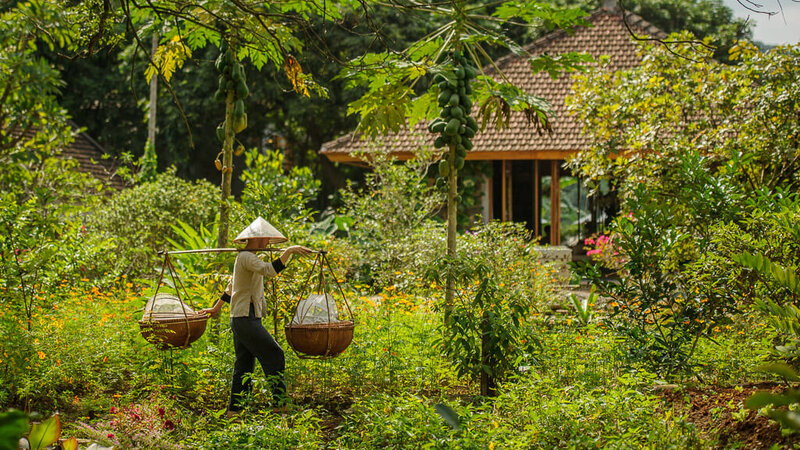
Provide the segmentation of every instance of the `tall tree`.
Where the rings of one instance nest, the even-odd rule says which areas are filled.
[[[431,121],[429,131],[439,135],[433,145],[438,148],[444,148],[439,172],[447,181],[447,257],[452,260],[456,254],[457,183],[459,170],[463,167],[465,152],[472,148],[471,138],[479,129],[477,122],[471,115],[473,103],[477,106],[481,130],[490,125],[502,128],[508,123],[512,111],[523,112],[532,125],[540,131],[549,130],[548,106],[544,100],[528,94],[508,80],[487,50],[487,46],[500,46],[530,60],[532,71],[547,70],[551,73],[575,70],[588,59],[585,55],[574,54],[556,55],[530,55],[508,36],[507,26],[516,25],[526,28],[541,26],[551,29],[558,27],[571,31],[573,27],[585,24],[585,12],[574,8],[557,8],[537,2],[501,2],[488,6],[484,3],[457,0],[427,4],[410,1],[392,1],[389,6],[405,12],[428,18],[426,22],[437,25],[425,36],[400,52],[386,51],[368,54],[356,60],[353,68],[345,69],[344,74],[355,85],[366,86],[366,93],[350,105],[349,112],[360,116],[359,132],[376,135],[408,126],[412,128],[423,119]],[[444,323],[446,330],[451,324],[450,315],[455,289],[454,275],[447,274]],[[490,366],[481,372],[481,394],[486,395],[494,394],[494,382]],[[486,328],[481,325],[481,334],[488,338]],[[488,356],[484,350],[482,361],[488,361]]]

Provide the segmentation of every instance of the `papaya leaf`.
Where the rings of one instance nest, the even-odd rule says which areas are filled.
[[[552,56],[548,54],[538,55],[529,59],[530,67],[534,74],[544,71],[554,80],[563,73],[572,73],[577,71],[584,72],[588,69],[585,64],[595,62],[594,58],[590,55],[586,53],[568,52],[556,56]]]
[[[34,424],[28,437],[30,444],[32,450],[36,450],[43,449],[51,445],[57,441],[61,434],[61,425],[59,415],[57,412],[55,415],[41,423]]]
[[[434,407],[436,411],[450,427],[457,431],[461,431],[460,419],[458,415],[455,410],[448,406],[442,403],[437,403]]]

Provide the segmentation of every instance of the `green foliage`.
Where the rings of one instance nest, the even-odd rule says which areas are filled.
[[[166,249],[167,239],[177,237],[171,227],[179,220],[194,226],[212,222],[218,203],[218,190],[206,181],[189,182],[176,177],[173,170],[159,174],[152,182],[146,182],[115,194],[108,203],[87,217],[90,232],[114,238],[115,270],[137,274],[148,273],[156,261],[157,251]]]
[[[640,185],[631,195],[625,206],[636,213],[618,218],[614,225],[616,234],[614,243],[623,257],[621,268],[616,272],[618,279],[606,279],[597,266],[585,264],[577,266],[579,274],[590,279],[601,296],[610,299],[613,313],[609,320],[613,329],[626,339],[621,349],[632,362],[644,363],[648,369],[668,378],[693,371],[692,356],[699,339],[710,337],[713,328],[729,322],[728,314],[734,311],[735,305],[727,292],[718,289],[724,280],[709,281],[690,264],[695,261],[698,253],[706,250],[703,239],[677,220],[680,209],[666,206],[660,194]]]
[[[55,415],[43,421],[43,422],[34,424],[31,429],[27,439],[32,450],[41,450],[47,448],[55,443],[61,437],[61,422],[58,414]]]
[[[27,414],[18,410],[10,410],[0,413],[0,450],[14,450],[18,449],[19,439],[29,430],[29,422]]]
[[[759,391],[750,396],[745,403],[745,408],[764,411],[767,416],[780,424],[782,430],[790,434],[800,432],[800,413],[796,412],[800,404],[800,391],[794,388],[788,388],[779,393],[774,393],[767,391]],[[762,371],[774,374],[788,381],[796,382],[800,380],[795,370],[785,364],[777,363],[772,363],[762,366]]]
[[[50,2],[15,2],[14,6],[3,10],[0,14],[0,163],[4,169],[0,173],[0,184],[4,191],[18,180],[27,178],[26,169],[43,164],[45,159],[53,154],[69,141],[71,134],[66,115],[56,101],[58,90],[63,84],[56,69],[52,67],[41,57],[36,55],[37,46],[62,48],[71,44],[72,32],[63,10]]]
[[[255,149],[245,152],[246,166],[242,173],[241,180],[246,185],[241,200],[244,212],[254,217],[261,216],[280,229],[285,225],[308,223],[315,212],[309,205],[316,197],[320,187],[320,181],[315,178],[309,167],[293,166],[287,170],[285,158],[280,150],[269,151],[262,153]]]
[[[798,148],[796,138],[798,127],[793,106],[800,98],[800,90],[793,76],[800,54],[798,47],[781,47],[767,53],[759,53],[751,44],[741,43],[731,50],[731,56],[739,63],[733,67],[711,61],[709,51],[686,45],[671,46],[669,51],[662,46],[644,48],[644,59],[640,67],[612,74],[602,69],[580,77],[570,102],[572,110],[584,124],[584,129],[593,142],[589,149],[579,152],[571,162],[574,170],[594,183],[614,179],[623,198],[643,180],[668,191],[675,190],[681,180],[675,177],[684,161],[683,156],[695,152],[704,155],[709,173],[726,177],[746,193],[763,189],[797,189],[798,170],[793,160]],[[681,35],[675,38],[686,39],[691,36]],[[676,59],[672,52],[685,57]]]
[[[518,224],[491,223],[463,236],[459,251],[454,259],[443,258],[428,269],[427,277],[441,285],[447,277],[452,277],[460,288],[456,293],[456,302],[451,308],[439,307],[444,311],[442,339],[440,345],[444,352],[453,362],[459,375],[477,378],[485,374],[496,382],[502,380],[512,371],[525,346],[521,343],[528,335],[527,321],[534,310],[545,302],[548,297],[544,271],[530,246],[528,233]]]
[[[196,447],[225,448],[276,448],[315,449],[320,447],[323,443],[319,417],[312,411],[307,410],[290,417],[263,412],[257,413],[258,421],[245,420],[241,423],[236,423],[227,428],[213,431],[207,434],[202,432],[196,434],[187,440],[188,444]]]
[[[558,26],[565,29],[586,24],[584,12],[577,8],[554,7],[536,2],[524,3],[508,2],[497,8],[463,2],[454,2],[447,5],[416,4],[405,8],[431,18],[431,30],[427,35],[398,52],[369,53],[354,60],[353,68],[343,68],[342,75],[354,86],[363,86],[367,89],[360,99],[350,103],[347,114],[358,114],[360,118],[359,131],[374,137],[407,126],[412,127],[420,121],[433,119],[436,112],[435,106],[440,90],[435,80],[426,91],[420,92],[414,89],[415,85],[429,75],[455,73],[454,63],[462,64],[455,55],[463,56],[465,61],[477,69],[494,63],[484,46],[500,46],[518,54],[523,52],[521,46],[508,37],[508,29],[494,26],[494,22],[519,25],[523,28],[533,28],[543,23],[548,27]],[[479,105],[485,124],[493,119],[500,128],[507,121],[511,111],[523,111],[530,122],[547,130],[546,104],[543,100],[529,95],[507,81],[499,82],[485,75],[481,70],[474,94],[465,91],[465,96],[473,97],[470,102]],[[545,66],[555,71],[574,70],[577,60],[565,59],[552,65],[553,58],[534,56],[530,59],[537,69]],[[507,22],[509,17],[516,17],[515,21]],[[477,85],[486,85],[478,90]]]
[[[363,186],[357,187],[352,183],[342,192],[343,214],[354,221],[349,228],[349,238],[359,251],[358,270],[357,276],[362,282],[375,283],[376,287],[386,286],[402,280],[398,273],[412,272],[421,273],[428,264],[437,258],[443,246],[443,237],[434,231],[442,229],[440,225],[430,221],[431,216],[442,206],[443,196],[434,186],[429,185],[427,173],[432,162],[430,153],[421,153],[414,159],[403,164],[398,164],[381,152],[372,152],[372,172],[367,174]]]

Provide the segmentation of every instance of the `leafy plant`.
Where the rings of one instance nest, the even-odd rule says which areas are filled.
[[[314,211],[309,205],[316,197],[321,185],[320,181],[315,179],[311,169],[307,167],[293,166],[287,171],[285,157],[280,150],[268,150],[265,154],[256,149],[251,149],[245,152],[246,168],[242,171],[241,180],[245,185],[241,200],[244,211],[252,216],[261,216],[280,229],[289,224],[305,224],[311,221]]]
[[[515,369],[515,364],[523,346],[522,340],[528,336],[524,325],[531,311],[546,294],[540,277],[536,276],[536,261],[534,253],[527,243],[527,236],[520,228],[507,225],[495,224],[474,230],[474,234],[467,234],[462,242],[462,248],[454,259],[444,258],[428,270],[427,276],[441,286],[448,275],[463,287],[456,292],[456,301],[450,309],[440,304],[443,315],[441,348],[453,362],[460,375],[481,379],[481,395],[496,395],[497,383]],[[527,271],[528,279],[523,276]]]
[[[158,260],[157,251],[166,249],[167,239],[177,237],[172,227],[179,220],[195,227],[211,222],[214,218],[218,203],[216,188],[206,181],[191,182],[178,178],[173,167],[166,172],[158,174],[152,182],[146,182],[115,194],[108,203],[88,216],[88,233],[99,233],[103,236],[113,237],[116,271],[137,275],[150,272]]]

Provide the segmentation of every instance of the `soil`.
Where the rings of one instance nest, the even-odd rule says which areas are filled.
[[[778,424],[752,410],[744,410],[743,406],[746,399],[758,390],[781,391],[783,387],[774,383],[746,384],[738,387],[719,387],[713,386],[702,388],[688,387],[664,390],[659,393],[667,404],[675,407],[676,413],[685,414],[689,422],[693,423],[700,434],[707,437],[716,436],[718,448],[745,448],[750,449],[791,448],[800,442],[800,436],[783,436]]]

